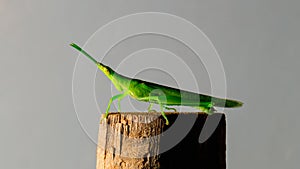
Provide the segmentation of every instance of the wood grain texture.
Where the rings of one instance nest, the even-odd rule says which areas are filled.
[[[195,117],[194,123],[189,131],[181,141],[166,152],[160,153],[159,151],[163,142],[168,144],[168,139],[164,132],[168,130],[176,121],[179,114],[177,113],[166,113],[170,123],[168,126],[163,123],[166,123],[159,113],[148,113],[143,112],[139,113],[111,113],[106,120],[100,123],[99,130],[97,153],[97,169],[148,169],[153,168],[168,169],[187,168],[191,169],[195,168],[210,169],[226,169],[226,132],[225,115],[217,113],[211,116],[201,113],[181,113],[185,117]],[[220,121],[210,137],[204,143],[199,143],[199,137],[206,120],[213,121],[216,117],[220,119]],[[183,125],[185,125],[183,120]]]

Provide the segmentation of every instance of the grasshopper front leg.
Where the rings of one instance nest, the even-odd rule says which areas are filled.
[[[121,99],[123,99],[127,94],[128,96],[128,92],[124,92],[124,93],[113,96],[109,101],[105,114],[104,118],[107,118],[109,110],[110,110],[111,103],[115,100],[118,99],[118,111],[120,111],[120,103]]]
[[[153,103],[150,103],[147,109],[149,113],[150,112],[156,112],[156,110],[152,109],[153,105]]]

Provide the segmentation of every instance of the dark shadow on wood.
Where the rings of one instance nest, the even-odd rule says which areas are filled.
[[[174,147],[166,152],[162,153],[159,158],[160,166],[161,169],[185,169],[183,168],[192,169],[226,169],[226,123],[224,114],[216,114],[211,116],[221,116],[221,119],[217,127],[210,137],[203,143],[199,143],[199,137],[202,130],[204,124],[207,118],[207,114],[198,114],[196,121],[192,128],[185,138],[178,144]],[[174,118],[172,114],[167,117],[171,119]]]

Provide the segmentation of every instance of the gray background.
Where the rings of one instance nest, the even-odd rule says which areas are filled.
[[[26,1],[0,0],[0,109],[0,129],[1,133],[0,146],[0,168],[14,169],[67,168],[95,168],[95,156],[96,146],[83,131],[78,121],[73,107],[71,86],[72,75],[77,53],[67,45],[71,42],[82,44],[100,27],[112,20],[125,15],[138,12],[153,11],[171,13],[187,19],[200,28],[212,41],[219,53],[225,68],[227,81],[228,97],[238,98],[246,103],[242,109],[230,110],[227,116],[228,136],[228,168],[233,169],[244,168],[281,168],[296,169],[300,155],[299,119],[300,115],[297,111],[297,104],[300,99],[299,90],[299,60],[298,56],[300,40],[299,1],[288,0],[284,1],[265,0],[245,1],[211,1],[207,2],[191,1],[155,1],[151,2],[139,1],[122,1],[118,2],[102,1],[46,1],[30,0]]]

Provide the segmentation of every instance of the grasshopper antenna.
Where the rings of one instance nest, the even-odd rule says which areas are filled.
[[[96,64],[98,64],[97,60],[96,60],[85,51],[76,44],[74,43],[72,43],[69,45],[76,49],[80,52],[84,54],[86,56],[92,61]]]

